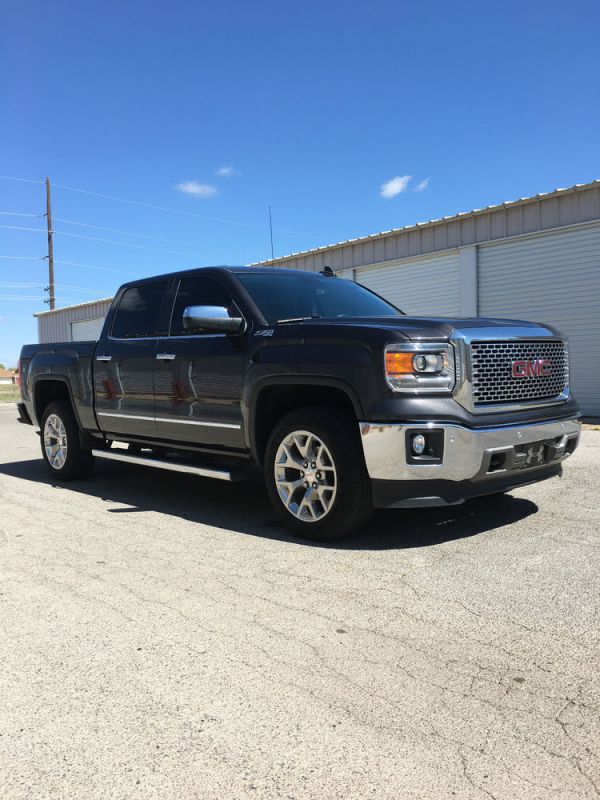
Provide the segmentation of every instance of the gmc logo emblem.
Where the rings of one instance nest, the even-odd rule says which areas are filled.
[[[552,365],[550,360],[546,359],[536,359],[532,360],[521,360],[512,362],[512,378],[525,378],[548,377],[551,375],[551,371]]]

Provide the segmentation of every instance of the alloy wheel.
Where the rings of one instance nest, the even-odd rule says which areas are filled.
[[[275,457],[274,470],[275,481],[279,497],[288,511],[297,518],[305,522],[317,522],[324,518],[332,508],[337,490],[337,474],[335,464],[330,452],[322,440],[313,433],[303,430],[298,430],[287,434],[280,444]]]
[[[55,414],[50,414],[46,420],[44,427],[44,445],[45,451],[48,461],[53,468],[58,469],[62,469],[66,461],[67,455],[67,437],[65,427],[61,419]]]

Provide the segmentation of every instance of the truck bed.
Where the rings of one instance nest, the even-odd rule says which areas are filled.
[[[65,342],[38,344],[31,344],[23,345],[21,355],[22,360],[30,360],[36,356],[60,354],[62,356],[72,353],[75,357],[85,357],[92,358],[95,350],[96,341],[79,341],[77,342]]]
[[[93,401],[93,381],[92,366],[96,345],[94,341],[81,342],[65,342],[24,345],[21,352],[20,367],[22,399],[26,403],[33,423],[38,424],[36,409],[34,399],[34,388],[37,381],[43,380],[45,376],[51,376],[59,379],[67,386],[76,416],[83,430],[97,430]]]

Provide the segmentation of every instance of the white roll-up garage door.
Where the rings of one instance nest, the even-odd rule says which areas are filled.
[[[600,226],[594,225],[559,233],[533,236],[500,244],[480,246],[478,256],[479,292],[479,315],[526,319],[550,323],[569,337],[571,361],[571,385],[584,413],[589,416],[600,416],[600,259]]]
[[[455,316],[460,314],[459,256],[457,250],[434,257],[416,258],[409,261],[391,262],[386,266],[357,269],[355,280],[388,300],[409,315],[444,316]]]
[[[72,341],[96,341],[99,339],[104,323],[104,317],[71,322],[71,337]]]

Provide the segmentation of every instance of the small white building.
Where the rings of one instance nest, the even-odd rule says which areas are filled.
[[[7,385],[16,384],[17,378],[16,373],[10,371],[0,367],[0,385]]]
[[[37,318],[38,330],[38,341],[42,343],[72,341],[95,341],[99,338],[105,318],[112,302],[112,297],[65,307],[49,311],[39,312],[33,315]]]

